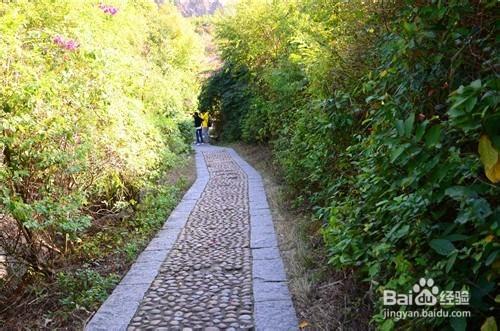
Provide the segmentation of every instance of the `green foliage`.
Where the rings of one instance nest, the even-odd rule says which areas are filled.
[[[136,258],[138,254],[140,251],[138,245],[134,242],[130,243],[130,242],[126,244],[123,250],[124,250],[126,256],[127,262],[133,262]]]
[[[94,260],[107,257],[118,252],[123,252],[128,262],[133,261],[137,255],[155,232],[159,230],[165,221],[169,214],[176,206],[188,184],[185,178],[182,175],[173,182],[161,178],[157,183],[150,183],[145,188],[139,202],[132,200],[127,207],[122,208],[134,208],[134,213],[125,217],[112,227],[106,230],[83,235],[78,250],[84,260]],[[177,157],[175,167],[178,172],[180,168],[186,167],[185,159]]]
[[[152,233],[152,230],[156,230],[162,225],[169,214],[175,207],[180,197],[182,191],[186,185],[186,180],[183,178],[179,178],[175,185],[173,185],[166,183],[153,187],[150,190],[143,199],[137,210],[137,216],[133,222],[133,226],[136,232],[137,231],[149,234]]]
[[[89,310],[94,310],[103,302],[120,279],[119,275],[113,274],[105,276],[100,275],[98,272],[91,270],[85,269],[69,273],[64,273],[62,272],[57,275],[57,282],[58,286],[62,292],[62,296],[61,303],[66,309],[71,310],[78,307],[83,307]]]
[[[217,123],[216,127],[219,131],[217,133],[221,138],[227,141],[233,141],[241,138],[241,124],[244,116],[248,111],[250,105],[248,101],[250,99],[247,81],[247,70],[228,67],[223,67],[211,77],[211,83],[204,86],[199,97],[199,108],[203,111],[209,111],[212,118],[215,118]]]
[[[186,146],[190,146],[193,141],[193,123],[192,119],[187,119],[178,123],[178,128],[184,142]]]
[[[70,1],[58,2],[43,0],[0,3],[0,63],[0,122],[0,213],[12,216],[24,235],[25,251],[9,252],[31,263],[39,263],[43,258],[39,240],[56,249],[78,241],[82,234],[103,211],[118,212],[133,199],[137,200],[140,189],[156,181],[162,169],[170,167],[177,161],[176,155],[189,151],[186,122],[195,105],[198,89],[196,77],[201,49],[198,37],[172,4],[166,4],[159,9],[151,0],[111,1],[118,11],[114,16],[99,8],[99,1]]]
[[[225,74],[232,87],[242,83],[246,93],[229,107],[223,108],[216,98],[199,103],[202,109],[224,113],[227,119],[222,130],[228,127],[237,132],[231,136],[249,141],[269,141],[273,146],[277,160],[298,201],[307,203],[324,222],[324,238],[332,266],[339,269],[352,268],[374,288],[375,320],[381,328],[437,328],[456,327],[456,320],[440,318],[399,321],[383,320],[381,294],[387,287],[405,294],[421,276],[432,277],[442,290],[470,290],[472,318],[465,321],[469,328],[477,328],[495,312],[494,294],[499,280],[500,188],[496,185],[498,144],[500,135],[498,63],[494,1],[406,2],[384,3],[360,1],[276,1],[252,0],[240,4],[235,15],[221,19],[217,24],[217,37],[227,68]],[[219,77],[215,76],[207,81],[203,89],[225,91]],[[245,68],[244,78],[234,74]]]

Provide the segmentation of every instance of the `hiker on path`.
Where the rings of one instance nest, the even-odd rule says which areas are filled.
[[[204,142],[202,134],[202,121],[203,121],[198,112],[194,112],[193,116],[194,120],[194,124],[196,135],[196,144],[198,145],[204,143]]]
[[[208,143],[209,141],[208,125],[209,123],[209,115],[207,111],[201,113],[202,123],[202,131],[203,141],[204,141]]]

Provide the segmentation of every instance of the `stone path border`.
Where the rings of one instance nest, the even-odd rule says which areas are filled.
[[[107,330],[105,331],[125,330],[130,322],[146,292],[157,275],[161,265],[176,241],[190,214],[208,183],[209,174],[202,153],[213,151],[226,151],[248,176],[249,203],[251,227],[252,275],[254,302],[254,314],[255,330],[260,331],[279,331],[298,330],[298,324],[295,312],[288,289],[286,275],[284,269],[272,220],[271,212],[268,205],[261,175],[245,161],[232,149],[205,145],[196,148],[196,157],[197,178],[194,184],[187,192],[180,203],[168,218],[164,226],[141,254],[117,287],[95,314],[84,329],[88,331]]]
[[[195,158],[196,162],[197,178],[192,186],[186,193],[180,203],[169,216],[163,227],[139,256],[128,272],[85,327],[89,331],[112,331],[125,330],[136,311],[145,294],[158,273],[161,266],[175,242],[196,203],[208,182],[208,173],[202,153],[197,151]]]
[[[254,303],[254,319],[256,331],[273,331],[298,330],[298,324],[295,311],[288,288],[286,275],[280,253],[271,214],[267,200],[266,194],[261,175],[232,149],[228,148],[227,151],[246,174],[248,178],[249,200],[251,231],[252,272]]]

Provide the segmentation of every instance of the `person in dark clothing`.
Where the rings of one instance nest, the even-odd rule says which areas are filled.
[[[201,143],[203,143],[202,128],[202,118],[200,117],[198,112],[195,112],[193,115],[194,120],[194,124],[196,132],[196,142],[198,146]]]

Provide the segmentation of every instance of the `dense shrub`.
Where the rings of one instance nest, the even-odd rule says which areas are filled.
[[[186,133],[179,129],[178,123],[189,118],[188,111],[196,102],[197,89],[196,74],[200,46],[197,36],[172,5],[157,7],[152,0],[114,1],[110,4],[102,4],[98,1],[42,1],[4,2],[0,4],[0,143],[0,216],[15,223],[16,229],[2,227],[3,248],[20,261],[48,273],[54,260],[80,240],[80,236],[91,224],[93,219],[130,207],[140,198],[139,191],[155,181],[160,171],[174,165],[179,154],[188,150]]]
[[[201,92],[199,99],[200,109],[209,111],[214,119],[215,117],[218,124],[216,127],[218,132],[216,133],[221,139],[230,141],[240,139],[241,137],[241,124],[244,114],[248,113],[250,96],[248,95],[247,72],[244,68],[240,69],[236,69],[229,67],[223,67],[213,74],[211,77],[212,84],[207,85]]]
[[[500,217],[498,176],[500,140],[498,60],[494,1],[405,2],[329,1],[254,1],[242,2],[234,16],[221,19],[217,26],[217,35],[226,65],[233,72],[245,67],[245,79],[226,73],[233,86],[244,80],[248,90],[244,100],[225,108],[216,103],[201,106],[228,117],[238,113],[238,120],[225,124],[238,130],[232,137],[251,140],[255,137],[270,142],[287,181],[293,189],[298,201],[314,208],[316,215],[324,221],[324,238],[332,266],[339,269],[351,268],[374,289],[375,321],[383,329],[400,328],[478,328],[488,317],[498,315],[495,305],[499,270],[499,242]],[[433,278],[442,290],[470,290],[472,319],[433,318],[396,321],[382,318],[382,290],[390,288],[405,294],[423,276]],[[220,82],[215,77],[205,83],[204,90],[218,88]]]
[[[95,271],[83,269],[70,274],[61,272],[57,276],[57,281],[60,288],[63,292],[71,294],[67,297],[61,299],[61,304],[66,307],[72,309],[79,306],[91,310],[98,308],[97,304],[104,301],[107,297],[109,292],[118,282],[120,278],[116,274],[112,274],[105,278]]]

